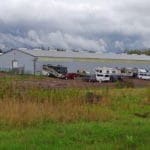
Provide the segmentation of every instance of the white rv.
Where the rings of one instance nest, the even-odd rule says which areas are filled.
[[[97,67],[94,69],[94,73],[95,71],[97,81],[101,82],[102,81],[110,81],[111,79],[111,75],[121,75],[121,71],[117,68],[102,67]]]
[[[96,73],[96,80],[100,82],[104,81],[108,82],[106,81],[110,81],[110,75],[108,74]]]
[[[146,80],[150,80],[150,73],[145,69],[138,69],[138,71],[137,78]]]
[[[150,73],[138,73],[138,76],[137,76],[139,79],[150,80]]]

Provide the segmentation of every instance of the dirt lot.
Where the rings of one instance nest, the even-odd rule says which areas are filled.
[[[23,82],[29,85],[32,84],[39,85],[39,86],[47,89],[48,88],[56,88],[54,89],[63,88],[88,88],[92,87],[96,88],[105,87],[114,87],[118,86],[116,84],[118,83],[114,82],[101,82],[103,83],[95,82],[88,82],[82,81],[82,79],[81,78],[77,78],[74,80],[66,80],[58,79],[54,79],[50,78],[52,79],[37,80],[35,81],[31,80],[29,81],[25,81]],[[125,79],[122,84],[126,84],[126,82],[130,82],[134,87],[146,87],[150,85],[150,81],[135,79]]]
[[[79,77],[74,80],[68,80],[53,78],[46,77],[42,78],[38,78],[33,76],[26,77],[26,78],[22,80],[22,79],[17,78],[19,75],[12,75],[4,73],[0,73],[0,77],[3,78],[13,78],[17,79],[16,82],[21,84],[22,85],[26,86],[26,87],[34,85],[41,87],[42,88],[49,89],[53,88],[51,89],[74,88],[88,88],[93,87],[97,88],[102,87],[116,87],[116,83],[114,82],[101,82],[103,83],[95,82],[88,82],[82,81],[82,78],[79,78]],[[128,82],[134,86],[135,87],[143,87],[150,86],[150,80],[146,80],[132,79],[124,79],[123,83],[120,83],[124,85],[125,84]]]

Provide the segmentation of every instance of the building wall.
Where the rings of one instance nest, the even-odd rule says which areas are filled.
[[[85,70],[90,72],[94,70],[97,67],[117,67],[121,68],[124,67],[128,68],[129,67],[144,68],[150,70],[150,61],[122,61],[95,59],[83,59],[65,58],[51,58],[49,57],[42,59],[39,56],[37,60],[35,63],[35,74],[41,74],[43,64],[49,64],[66,66],[68,68],[68,72],[77,72],[77,70]],[[10,51],[0,56],[0,70],[11,70],[12,68],[12,62],[13,60],[17,60],[18,64],[18,67],[24,67],[24,72],[27,73],[34,74],[34,59],[36,58],[30,55],[29,55],[17,50],[12,50],[14,51]]]
[[[0,70],[8,71],[12,69],[12,61],[15,60],[18,62],[18,67],[24,67],[24,72],[27,73],[33,74],[34,72],[34,67],[33,63],[34,57],[29,55],[16,50],[11,50],[13,51],[10,51],[0,56]]]
[[[117,61],[116,63],[116,61],[112,61],[108,60],[100,61],[95,60],[89,61],[88,60],[80,61],[72,59],[69,58],[68,60],[67,58],[65,59],[54,58],[51,60],[52,59],[48,59],[46,60],[45,58],[45,61],[41,59],[38,59],[37,64],[37,70],[41,70],[42,69],[42,65],[45,64],[59,65],[66,66],[68,68],[68,72],[76,72],[78,70],[85,70],[90,72],[94,70],[97,67],[110,67],[115,68],[113,67],[124,68],[124,67],[127,68],[136,68],[134,67],[139,68],[144,68],[150,70],[150,61],[148,62],[147,60],[146,62],[142,61],[135,61],[131,62],[125,61],[121,62]]]

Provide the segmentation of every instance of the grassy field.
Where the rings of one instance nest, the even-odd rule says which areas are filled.
[[[150,120],[150,87],[142,88],[118,88],[119,86],[115,88],[107,88],[88,89],[90,88],[82,89],[44,89],[39,87],[33,86],[28,87],[20,83],[20,81],[27,80],[34,77],[36,81],[41,77],[21,76],[23,77],[11,77],[0,78],[0,149],[37,149],[56,149],[60,150],[81,149],[90,149],[88,150],[99,149],[109,150],[123,149],[150,150],[150,126],[149,128]]]

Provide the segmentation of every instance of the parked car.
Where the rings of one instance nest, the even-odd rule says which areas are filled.
[[[77,75],[76,73],[68,73],[64,75],[63,74],[62,79],[67,79],[65,80],[70,79],[74,79],[78,76]]]
[[[91,75],[87,75],[82,78],[83,81],[90,82],[97,82],[96,75],[97,74],[93,74]]]

